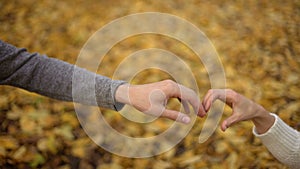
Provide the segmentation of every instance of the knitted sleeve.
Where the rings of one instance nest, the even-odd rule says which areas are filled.
[[[104,107],[112,109],[122,109],[123,104],[115,102],[115,92],[119,85],[126,83],[123,81],[112,80],[106,77],[96,74],[62,61],[35,53],[29,53],[24,49],[17,48],[0,40],[0,85],[8,85],[17,87],[49,97],[65,101],[72,101],[82,103],[88,105],[92,105]]]
[[[253,133],[256,137],[260,138],[262,142],[267,148],[274,156],[276,158],[281,162],[287,165],[292,168],[300,168],[300,133],[296,130],[292,128],[285,123],[275,114],[271,113],[275,118],[275,121],[273,125],[266,133],[262,134],[257,134],[255,126],[253,129]]]

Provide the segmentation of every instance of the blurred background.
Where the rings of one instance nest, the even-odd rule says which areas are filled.
[[[22,1],[10,0],[0,0],[0,39],[16,46],[26,48],[31,52],[36,52],[66,61],[74,64],[81,49],[90,36],[101,27],[113,20],[126,15],[141,12],[162,12],[171,14],[181,17],[194,24],[204,32],[213,43],[220,56],[225,70],[227,81],[227,88],[232,88],[264,106],[268,110],[277,114],[288,124],[299,131],[300,127],[300,85],[299,81],[300,75],[300,1],[295,0],[285,1],[281,0],[269,1],[207,1],[193,0],[181,1],[177,0],[153,1],[128,1],[116,0],[112,1],[96,0],[48,1],[26,0]],[[224,133],[218,128],[212,137],[204,143],[199,144],[198,139],[204,119],[198,119],[189,134],[174,148],[158,156],[142,159],[134,159],[122,157],[107,152],[91,141],[80,126],[72,103],[58,101],[8,86],[0,86],[0,168],[54,168],[63,169],[78,168],[90,169],[154,168],[160,169],[177,168],[287,168],[275,159],[252,133],[252,122],[242,122],[230,128]],[[195,63],[196,56],[188,47],[173,39],[156,35],[139,35],[124,40],[114,46],[103,61],[106,66],[99,68],[99,73],[110,77],[121,59],[138,50],[155,47],[170,51],[181,57],[189,66],[197,79],[197,83],[199,87],[199,97],[202,98],[210,87],[208,76],[204,68]],[[157,120],[145,126],[128,121],[115,111],[103,109],[103,113],[107,121],[117,130],[127,135],[143,137],[155,135],[167,129],[171,121],[164,119]],[[140,84],[159,81],[170,78],[166,73],[151,69],[139,73],[131,83]],[[230,115],[230,109],[226,108],[223,118]],[[178,104],[169,103],[169,107],[178,108]]]

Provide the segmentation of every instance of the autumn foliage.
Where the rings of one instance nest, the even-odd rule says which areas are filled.
[[[194,24],[204,32],[216,47],[225,70],[228,88],[232,88],[264,106],[268,110],[277,114],[288,124],[299,131],[300,127],[300,36],[299,32],[300,14],[300,4],[298,0],[284,1],[200,1],[196,0],[180,1],[136,1],[102,1],[94,0],[46,1],[28,0],[24,1],[10,0],[1,0],[0,5],[0,39],[20,47],[25,47],[31,52],[37,52],[69,62],[74,64],[81,49],[90,36],[101,27],[113,20],[126,15],[141,12],[161,12],[173,14],[183,18]],[[223,132],[219,128],[205,143],[199,144],[198,139],[204,119],[198,119],[189,134],[176,146],[165,153],[151,158],[137,159],[122,157],[109,153],[98,146],[86,135],[77,119],[73,104],[54,100],[19,89],[7,86],[0,86],[0,168],[54,168],[61,169],[80,168],[84,169],[95,168],[99,169],[144,168],[166,169],[174,168],[285,168],[267,150],[258,139],[252,135],[252,122],[242,122]],[[111,77],[114,70],[123,58],[138,50],[149,48],[161,48],[172,52],[181,57],[190,68],[196,77],[199,90],[200,99],[210,87],[209,79],[205,69],[192,50],[183,44],[175,40],[164,36],[147,34],[131,37],[124,40],[114,46],[105,57],[98,73]],[[141,125],[127,120],[115,111],[102,109],[102,112],[106,119],[117,131],[130,136],[147,137],[155,135],[167,129],[174,122],[164,119],[159,119],[146,125]],[[140,84],[172,78],[165,73],[154,69],[149,69],[138,74],[131,83]],[[226,107],[223,117],[230,115],[230,109]],[[168,106],[178,109],[178,104],[170,102]],[[150,151],[145,147],[144,151]]]

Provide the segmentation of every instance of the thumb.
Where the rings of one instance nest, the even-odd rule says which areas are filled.
[[[165,110],[162,114],[161,116],[169,119],[183,123],[188,124],[191,120],[189,116],[183,113],[177,111],[166,109]]]
[[[225,131],[225,130],[235,123],[236,123],[237,119],[234,115],[233,115],[229,117],[222,122],[221,127],[222,131],[226,132]]]

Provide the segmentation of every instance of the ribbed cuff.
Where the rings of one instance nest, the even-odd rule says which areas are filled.
[[[116,91],[120,85],[126,84],[128,82],[118,80],[114,80],[111,86],[112,95],[113,99],[113,104],[114,108],[116,111],[120,111],[124,106],[126,104],[121,103],[116,101],[115,97]]]
[[[262,134],[257,134],[255,126],[253,129],[253,133],[256,137],[260,138],[262,142],[274,156],[275,157],[280,161],[294,168],[295,166],[299,167],[300,163],[299,160],[300,143],[300,139],[299,132],[295,130],[282,121],[276,114],[270,113],[271,115],[275,117],[275,121],[273,125],[267,132]]]

